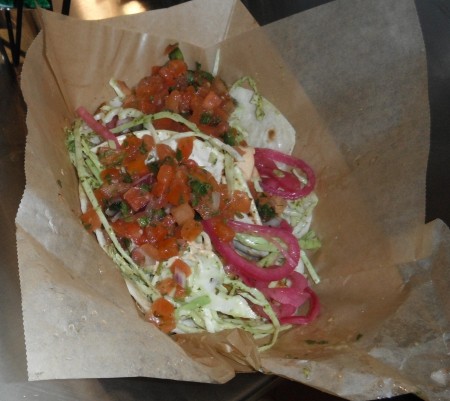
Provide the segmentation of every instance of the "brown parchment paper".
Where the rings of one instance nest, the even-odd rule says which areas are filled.
[[[237,372],[257,370],[291,378],[348,399],[363,400],[415,391],[425,399],[449,399],[448,321],[449,317],[449,230],[440,220],[424,225],[425,175],[429,136],[429,119],[424,48],[413,0],[336,1],[260,29],[241,3],[231,0],[196,0],[168,9],[99,21],[83,21],[43,11],[43,31],[29,48],[22,74],[22,88],[28,108],[28,133],[25,164],[27,184],[17,217],[17,242],[29,379],[143,376],[206,382],[226,382]],[[314,227],[323,241],[323,248],[311,257],[323,281],[316,288],[322,304],[322,314],[314,324],[286,332],[272,350],[259,354],[249,336],[236,330],[212,335],[167,337],[140,319],[118,271],[79,222],[77,181],[65,150],[63,129],[74,118],[74,109],[81,104],[91,110],[113,95],[107,84],[111,77],[123,79],[133,86],[151,67],[164,61],[163,48],[178,40],[190,64],[197,60],[210,69],[220,47],[220,73],[229,83],[245,74],[254,76],[262,93],[285,114],[297,130],[297,143],[294,153],[308,161],[317,172],[319,204],[314,217]]]

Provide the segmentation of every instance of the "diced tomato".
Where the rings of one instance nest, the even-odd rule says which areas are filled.
[[[152,187],[152,192],[156,197],[160,197],[167,194],[172,181],[175,174],[175,167],[167,164],[163,164],[160,168],[157,174],[157,180],[156,184]]]
[[[152,198],[153,196],[151,193],[143,189],[136,187],[131,187],[123,196],[123,197],[135,212],[140,210],[146,206]]]
[[[160,224],[169,230],[169,236],[171,233],[172,230],[173,232],[173,228],[175,224],[175,220],[173,216],[171,214],[167,214],[160,220]]]
[[[137,221],[130,221],[130,222],[123,220],[119,219],[114,222],[110,222],[111,226],[118,237],[127,238],[131,240],[136,243],[140,243],[142,237],[144,233],[143,229],[140,226]]]
[[[192,271],[190,267],[187,263],[180,259],[175,259],[173,263],[171,264],[170,269],[173,275],[177,271],[181,272],[185,277],[189,277],[191,275]]]
[[[177,90],[173,90],[170,94],[166,99],[165,101],[165,105],[168,110],[173,112],[175,113],[179,113],[179,106],[182,96],[182,94]]]
[[[208,110],[211,110],[217,107],[221,104],[222,100],[221,99],[215,92],[211,90],[206,96],[203,101],[202,104],[203,107]]]
[[[133,159],[139,151],[142,141],[136,136],[132,134],[127,134],[122,144],[122,150],[126,153],[126,157],[125,160],[129,159]]]
[[[220,122],[219,124],[215,125],[207,125],[199,124],[199,127],[202,132],[208,135],[213,137],[220,138],[224,133],[228,131],[230,125],[226,122]]]
[[[217,215],[219,212],[219,210],[214,208],[213,207],[212,201],[210,196],[204,196],[198,200],[193,207],[196,212],[204,219],[208,219],[213,217]]]
[[[131,93],[124,98],[123,102],[122,107],[127,108],[138,108],[137,105],[137,98],[135,94],[133,93]]]
[[[195,213],[192,207],[187,203],[184,203],[177,206],[173,207],[172,206],[171,212],[177,224],[182,225],[189,220],[193,220],[195,215]]]
[[[233,191],[233,192],[231,197],[225,205],[225,209],[229,212],[229,217],[233,217],[236,213],[248,213],[250,210],[251,201],[248,195],[244,192],[240,190]]]
[[[184,288],[179,284],[176,282],[174,278],[168,278],[161,280],[156,286],[157,290],[162,294],[160,295],[167,295],[171,296],[176,299],[179,299],[185,297],[186,293]]]
[[[219,185],[211,174],[205,170],[199,168],[195,170],[191,170],[191,175],[189,184],[191,188],[191,203],[195,211],[199,213],[202,218],[207,219],[215,215],[219,212],[219,204],[215,199],[213,194],[219,190]]]
[[[179,176],[180,169],[179,171],[178,169],[176,175],[172,182],[168,191],[166,200],[171,204],[176,206],[187,202],[190,198],[190,189],[187,183],[187,178]]]
[[[204,111],[200,104],[197,104],[199,101],[197,96],[191,99],[191,104],[192,114],[188,117],[189,121],[197,125],[200,125],[200,120],[202,115]]]
[[[178,140],[177,147],[181,154],[181,159],[184,161],[188,159],[192,153],[194,141],[194,136],[189,136],[191,137],[182,138]]]
[[[155,146],[155,141],[153,137],[150,135],[146,134],[142,136],[142,143],[144,148],[147,153],[151,151]]]
[[[105,196],[104,192],[99,188],[94,190],[94,194],[97,200],[102,207],[104,207],[109,199],[109,197]]]
[[[179,254],[179,247],[176,239],[172,237],[170,237],[160,241],[157,243],[157,247],[159,252],[160,259],[158,260],[166,260],[170,258]]]
[[[176,285],[176,283],[173,278],[166,278],[157,283],[156,288],[161,294],[162,295],[168,295],[172,296],[174,294],[170,294],[175,291]]]
[[[89,207],[87,211],[81,215],[80,219],[84,227],[87,231],[92,232],[100,228],[101,227],[101,223],[100,219],[98,215],[92,207]]]
[[[167,164],[163,164],[160,168],[157,174],[157,181],[160,182],[171,183],[174,177],[175,173],[175,167],[171,165]]]
[[[150,135],[145,135],[141,138],[139,138],[133,134],[128,134],[122,144],[121,150],[126,154],[124,161],[127,162],[133,160],[137,158],[146,160],[144,159],[148,156],[148,152],[154,148],[155,144],[153,137]]]
[[[195,95],[195,89],[194,87],[190,85],[185,90],[181,92],[181,97],[179,103],[179,112],[182,114],[186,115],[191,114],[191,107],[190,107],[192,99]]]
[[[137,109],[144,113],[145,114],[153,114],[159,112],[158,107],[156,103],[154,102],[155,98],[145,97],[141,97],[136,99],[135,104],[133,105],[128,106],[128,107],[132,107]]]
[[[214,128],[214,132],[210,135],[212,135],[216,137],[220,137],[224,134],[230,130],[230,126],[228,122],[228,120],[229,114],[224,111],[223,109],[219,108],[218,108],[214,110],[214,115],[218,122],[211,128]]]
[[[128,183],[118,182],[119,183],[106,184],[95,190],[94,193],[97,199],[101,205],[104,205],[106,201],[123,195],[132,185]]]
[[[167,130],[181,132],[185,130],[183,125],[169,118],[162,118],[153,121],[153,125],[155,129],[160,130]]]
[[[146,227],[145,226],[144,232],[146,237],[151,244],[157,243],[158,242],[162,240],[167,236],[169,232],[167,228],[160,224],[154,226],[150,225]]]
[[[201,167],[196,166],[198,167],[191,167],[189,173],[190,171],[191,176],[199,180],[200,181],[208,183],[211,187],[211,192],[214,191],[218,190],[219,186],[219,185],[212,174],[206,170]]]
[[[145,154],[137,154],[134,159],[126,161],[124,164],[124,166],[129,174],[132,176],[136,177],[141,177],[149,173],[148,167],[147,166],[145,162],[146,160],[147,155]]]
[[[157,144],[156,145],[156,152],[159,160],[164,160],[167,158],[171,158],[175,159],[176,155],[175,151],[169,146],[167,144],[159,143]]]
[[[203,99],[202,100],[207,96],[210,91],[210,84],[208,81],[204,81],[200,87],[198,87],[196,92],[199,97],[199,99]]]
[[[216,76],[213,80],[212,84],[211,85],[211,89],[214,90],[215,93],[220,96],[229,94],[228,93],[228,89],[226,84],[221,78]]]
[[[125,156],[125,153],[120,149],[112,149],[108,147],[109,148],[100,148],[97,153],[98,155],[99,160],[106,168],[118,166],[123,160]]]
[[[213,224],[213,229],[220,241],[226,242],[230,242],[234,238],[235,234],[234,230],[227,225],[222,218],[214,218],[210,220]]]
[[[249,213],[250,211],[251,204],[251,200],[249,196],[244,192],[239,190],[237,190],[233,192],[233,198],[232,198],[235,205],[234,210],[238,213]]]
[[[112,168],[107,168],[101,171],[100,176],[103,182],[107,184],[117,183],[121,181],[122,181],[122,175],[121,171],[117,168],[111,167]]]
[[[192,219],[192,220],[187,221],[182,225],[180,234],[182,239],[186,240],[187,241],[193,241],[200,235],[203,230],[202,226],[200,222]]]
[[[175,315],[174,316],[175,309],[174,305],[169,301],[164,298],[159,298],[154,301],[149,311],[145,314],[145,319],[154,324],[162,331],[167,334],[174,330],[176,326]]]
[[[165,65],[160,68],[158,72],[158,76],[162,77],[165,83],[169,86],[174,86],[176,82],[176,78],[184,74],[187,70],[187,65],[183,60],[175,59],[168,61]]]
[[[155,260],[160,260],[160,255],[158,249],[153,245],[149,243],[145,243],[141,245],[140,245],[139,249],[141,253],[149,257]]]
[[[162,92],[166,91],[166,87],[165,83],[163,79],[160,75],[154,75],[146,77],[141,79],[135,89],[136,96],[141,97],[145,97],[149,98],[152,96],[158,95]]]
[[[167,65],[171,70],[176,77],[177,77],[187,72],[187,65],[183,60],[177,59],[173,59],[175,60],[170,60]]]
[[[228,116],[230,116],[235,109],[236,108],[235,104],[232,99],[228,98],[221,106],[222,110],[227,113]]]

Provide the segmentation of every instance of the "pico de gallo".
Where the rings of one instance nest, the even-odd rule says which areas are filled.
[[[273,346],[280,331],[297,324],[308,324],[319,314],[319,301],[311,286],[320,280],[307,255],[308,251],[320,247],[320,241],[310,227],[313,211],[317,201],[314,171],[304,161],[272,148],[254,147],[244,124],[239,124],[239,103],[233,96],[234,87],[243,90],[244,82],[250,82],[254,111],[254,122],[272,113],[273,106],[258,93],[252,79],[241,80],[231,88],[217,75],[203,70],[200,64],[189,70],[178,45],[167,47],[168,61],[154,68],[131,89],[122,81],[111,79],[110,84],[117,96],[103,104],[92,114],[82,106],[76,110],[78,117],[67,131],[67,147],[80,181],[81,221],[87,231],[95,234],[99,243],[120,269],[145,319],[166,333],[216,332],[225,329],[240,328],[249,332],[257,339],[270,338],[261,349]]]

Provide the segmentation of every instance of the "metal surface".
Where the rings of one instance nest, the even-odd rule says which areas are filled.
[[[25,350],[21,312],[21,303],[15,241],[15,227],[14,220],[24,186],[23,158],[26,131],[25,120],[25,107],[21,98],[19,88],[8,66],[0,60],[0,229],[2,244],[0,251],[0,400],[9,401],[27,400],[66,401],[93,400],[99,401],[160,400],[256,400],[280,383],[279,379],[258,374],[239,375],[232,381],[224,385],[173,382],[154,379],[137,379],[67,380],[36,382],[27,382]],[[431,149],[427,181],[427,220],[440,218],[450,225],[450,173],[449,164],[450,144],[448,107],[450,99],[450,7],[447,1],[416,0],[425,38],[429,71],[431,118]],[[326,1],[298,1],[289,0],[276,2],[258,1],[244,1],[259,23],[264,24],[306,8],[325,3]],[[291,397],[284,391],[283,399],[299,399],[334,400],[338,398],[308,391],[302,392],[303,386],[293,386],[295,392]],[[278,400],[276,388],[270,392],[271,399]],[[396,400],[415,400],[415,396],[402,396]]]

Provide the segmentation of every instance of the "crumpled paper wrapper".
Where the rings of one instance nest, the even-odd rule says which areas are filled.
[[[27,106],[26,187],[17,217],[17,242],[29,380],[144,376],[177,380],[224,383],[238,372],[259,371],[283,376],[351,400],[365,400],[412,392],[427,400],[449,399],[449,287],[450,237],[448,227],[438,220],[424,225],[425,177],[429,138],[429,119],[425,52],[416,12],[412,0],[338,1],[260,28],[240,2],[232,0],[195,0],[172,8],[100,21],[82,21],[41,10],[43,31],[28,50],[22,75],[22,88]],[[118,270],[79,222],[78,183],[64,146],[64,128],[73,120],[75,107],[82,105],[91,110],[113,95],[107,81],[113,76],[133,85],[153,66],[164,61],[163,48],[176,41],[180,43],[190,65],[197,61],[210,70],[220,48],[220,73],[229,83],[246,74],[254,77],[262,94],[281,110],[298,131],[295,154],[309,162],[317,172],[319,201],[313,223],[323,242],[323,248],[311,257],[323,281],[315,288],[322,302],[322,315],[310,326],[295,328],[283,334],[274,348],[259,354],[250,336],[237,330],[214,334],[166,336],[140,318]]]

